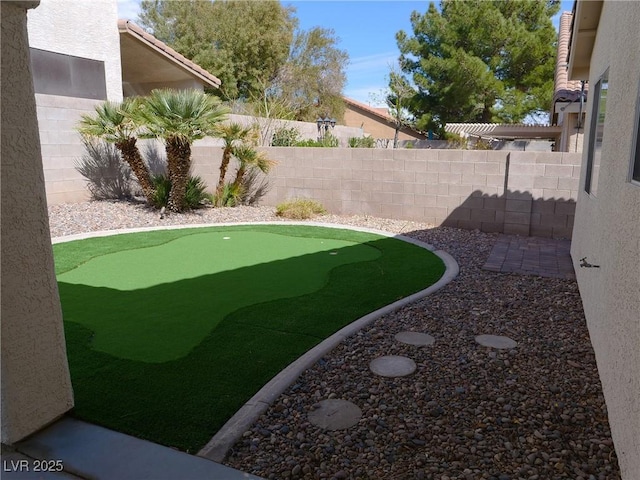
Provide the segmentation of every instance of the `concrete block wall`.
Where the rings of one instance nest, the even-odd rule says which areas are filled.
[[[442,225],[493,232],[502,232],[523,235],[571,238],[581,155],[564,153],[479,151],[454,150],[310,148],[270,147],[264,149],[278,164],[268,176],[271,188],[261,203],[274,206],[283,201],[296,198],[309,198],[319,201],[332,213],[370,215],[419,221],[434,225]],[[199,143],[193,148],[194,170],[212,187],[217,182],[221,148]],[[232,164],[229,174],[235,169]]]
[[[36,94],[36,105],[46,187],[47,201],[50,204],[89,200],[89,193],[86,187],[86,180],[75,170],[75,163],[85,152],[80,137],[76,129],[82,114],[87,113],[94,114],[94,106],[102,102],[95,100],[40,94]]]

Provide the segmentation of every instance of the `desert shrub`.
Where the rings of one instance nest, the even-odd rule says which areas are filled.
[[[274,133],[272,137],[271,144],[273,146],[296,146],[296,143],[300,141],[300,133],[295,127],[289,128],[282,127],[277,129]]]
[[[187,207],[193,209],[201,207],[209,201],[209,196],[206,192],[206,185],[200,177],[196,176],[190,176],[187,183],[187,187],[185,193],[185,203]],[[171,182],[167,175],[161,174],[152,176],[155,192],[153,203],[157,208],[166,207],[169,199],[169,195],[171,188]]]
[[[296,142],[295,146],[302,147],[319,147],[334,148],[339,146],[339,139],[328,132],[324,137],[318,140],[308,139]]]
[[[467,149],[467,140],[460,135],[455,133],[446,132],[444,137],[447,142],[449,148],[462,149]]]
[[[225,207],[233,207],[241,205],[254,205],[269,191],[270,185],[266,176],[260,174],[259,170],[255,169],[251,169],[244,176],[240,185],[236,185],[232,182],[225,183],[219,199],[216,192],[208,197],[213,205]]]
[[[232,181],[224,184],[223,190],[219,193],[215,193],[210,196],[211,203],[216,206],[225,207],[234,207],[241,204],[242,194],[242,185],[235,185]]]
[[[405,144],[403,148],[408,149],[413,149],[414,147],[414,143],[410,141],[406,143]]]
[[[374,138],[370,136],[364,136],[362,137],[350,137],[348,141],[349,147],[354,148],[375,148],[376,142]]]
[[[490,141],[479,138],[476,142],[473,147],[474,150],[491,150],[493,149]]]
[[[326,210],[320,203],[310,199],[294,199],[277,205],[276,210],[276,215],[279,216],[292,219],[308,219],[318,215],[326,213]]]
[[[114,144],[101,141],[95,141],[85,138],[83,144],[86,151],[75,163],[75,168],[87,181],[87,187],[93,200],[118,199],[132,199],[138,187],[130,167],[122,160],[119,152]]]

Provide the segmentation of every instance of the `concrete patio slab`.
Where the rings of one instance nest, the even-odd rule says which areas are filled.
[[[16,450],[32,458],[61,461],[65,471],[82,478],[102,480],[138,480],[213,479],[236,480],[256,479],[260,478],[225,466],[203,458],[192,455],[71,418],[64,418],[24,441],[15,445]]]
[[[349,401],[341,399],[330,399],[322,401],[317,404],[317,408],[308,414],[309,422],[321,428],[328,430],[336,430],[345,429],[353,426],[358,423],[362,415],[361,409],[356,405]]]
[[[376,358],[370,362],[370,368],[372,372],[378,375],[386,377],[397,377],[410,375],[415,371],[417,367],[415,362],[411,359],[407,357],[391,355],[392,356],[384,356]]]

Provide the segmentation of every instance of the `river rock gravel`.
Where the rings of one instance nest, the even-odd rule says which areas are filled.
[[[482,270],[495,240],[496,235],[375,217],[325,215],[314,220],[360,226],[409,235],[450,253],[460,265],[460,276],[438,292],[383,317],[343,342],[304,373],[269,408],[230,450],[224,464],[269,479],[438,479],[546,480],[553,479],[599,480],[620,478],[600,383],[576,281]],[[169,215],[161,220],[158,212],[137,204],[104,201],[49,206],[51,235],[55,237],[95,230],[183,224],[280,220],[272,207],[205,209],[182,215]],[[363,411],[357,425],[344,430],[326,431],[310,423],[308,416],[323,399],[350,400]],[[414,359],[418,369],[410,376],[391,378],[374,375],[368,367],[373,358],[396,354]],[[477,344],[474,337],[485,334],[506,336],[518,342],[516,348],[500,350]],[[393,336],[402,331],[424,332],[436,338],[432,345],[416,346],[398,342]]]

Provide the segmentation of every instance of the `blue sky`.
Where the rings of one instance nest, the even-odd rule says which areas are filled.
[[[374,106],[378,104],[375,99],[385,87],[390,65],[396,65],[399,52],[394,35],[401,29],[411,34],[410,16],[412,11],[426,12],[430,2],[426,0],[419,1],[399,0],[354,0],[350,1],[336,0],[282,0],[283,5],[293,5],[301,28],[306,29],[316,26],[333,29],[340,40],[339,47],[349,53],[350,63],[346,70],[347,82],[344,92],[345,96]],[[139,10],[139,0],[118,0],[119,17],[134,20]],[[560,12],[572,10],[573,0],[562,0]],[[559,15],[554,20],[557,29]]]

